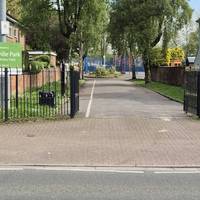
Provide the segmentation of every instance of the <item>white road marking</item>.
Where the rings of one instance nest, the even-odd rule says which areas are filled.
[[[179,168],[181,169],[177,168],[171,168],[173,169],[158,170],[154,171],[154,174],[198,174],[200,173],[200,169],[198,168]]]
[[[0,168],[0,171],[21,171],[25,169],[22,168],[14,168],[10,167],[12,168],[8,168],[4,167],[6,168]]]
[[[154,174],[200,174],[200,171],[166,171],[160,172],[156,171],[158,172],[154,172]]]
[[[94,80],[92,89],[90,99],[88,104],[87,111],[85,117],[88,118],[89,118],[92,104],[94,92],[96,81],[97,80]]]
[[[64,171],[81,172],[95,172],[112,173],[125,173],[138,174],[142,174],[145,172],[143,171],[130,170],[110,169],[106,169],[90,168],[76,168],[60,167],[36,167],[33,169],[37,170],[54,171]]]
[[[165,174],[200,174],[200,168],[153,168],[144,168],[124,167],[75,167],[55,166],[24,166],[14,167],[8,166],[10,167],[2,167],[4,166],[0,167],[0,171],[21,171],[26,170],[45,171],[57,171],[76,172],[98,172],[107,173],[136,174],[141,174],[148,173],[160,175]]]

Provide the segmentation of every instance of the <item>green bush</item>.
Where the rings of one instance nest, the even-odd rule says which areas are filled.
[[[115,70],[114,77],[117,78],[120,76],[120,72],[116,72]]]
[[[96,77],[104,77],[108,75],[109,74],[107,70],[104,68],[100,68],[100,67],[96,69]]]
[[[41,55],[37,56],[33,59],[36,61],[38,61],[50,63],[50,57],[47,55]]]
[[[115,69],[110,68],[112,69],[106,69],[102,67],[103,68],[99,67],[96,69],[96,74],[95,72],[97,78],[98,77],[107,77],[111,76],[109,77],[115,76],[116,71],[115,70]]]
[[[30,72],[34,74],[41,72],[41,70],[42,70],[46,67],[47,63],[46,62],[36,61],[31,61],[30,64]]]
[[[116,70],[112,68],[110,68],[109,71],[110,74],[115,74]]]
[[[101,77],[101,68],[97,68],[96,71],[96,77]]]
[[[50,57],[47,55],[39,55],[41,56],[36,56],[34,59],[34,61],[38,61],[44,63],[45,63],[43,68],[49,68],[50,66]]]
[[[101,76],[104,77],[108,75],[108,71],[104,68],[101,68]]]

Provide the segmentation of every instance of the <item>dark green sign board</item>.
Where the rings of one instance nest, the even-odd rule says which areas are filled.
[[[20,44],[14,43],[0,43],[0,68],[22,68],[22,48]]]

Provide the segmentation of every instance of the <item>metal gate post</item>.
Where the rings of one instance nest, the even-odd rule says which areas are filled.
[[[186,104],[187,104],[186,96],[187,82],[187,74],[188,76],[187,72],[188,73],[185,69],[184,74],[184,99],[183,110],[187,113],[188,112]]]
[[[70,68],[70,117],[73,118],[74,118],[75,114],[75,80],[74,80],[75,78],[74,73],[74,69],[72,68]]]
[[[71,68],[70,71],[70,101],[71,99],[70,104],[71,102],[70,109],[71,107],[70,113],[70,117],[73,118],[74,118],[76,114],[79,110],[79,84],[80,76],[80,72],[75,70],[76,69]]]
[[[8,121],[8,68],[5,68],[5,73],[4,71],[5,75],[5,95],[4,104],[5,108],[4,106],[5,112],[5,121]]]
[[[197,79],[197,116],[200,117],[200,72],[198,72]]]
[[[61,71],[61,95],[64,96],[65,94],[65,64],[66,63],[62,62]]]
[[[19,80],[18,76],[18,72],[17,70],[16,79],[16,107],[18,110],[19,104],[19,88],[18,84]]]

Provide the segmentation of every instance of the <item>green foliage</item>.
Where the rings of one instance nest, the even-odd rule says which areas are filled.
[[[98,78],[103,77],[107,77],[105,76],[109,75],[109,71],[104,68],[100,67],[99,66],[96,70],[96,77],[100,77]]]
[[[199,34],[199,30],[198,30],[194,32],[192,32],[190,33],[188,42],[187,43],[184,48],[185,52],[186,55],[189,56],[196,56],[198,49]]]
[[[116,70],[115,72],[115,69],[111,68],[108,70],[110,74],[115,74]]]
[[[30,72],[34,74],[41,72],[46,66],[48,64],[46,62],[36,61],[31,61],[30,64]]]
[[[192,11],[187,0],[176,1],[168,0],[145,0],[147,1],[135,0],[133,4],[132,0],[117,0],[112,2],[112,6],[110,24],[109,28],[111,43],[120,54],[130,45],[130,40],[131,42],[143,57],[146,75],[146,82],[151,81],[150,72],[150,53],[152,48],[154,47],[163,39],[162,43],[163,45],[163,55],[165,54],[169,41],[176,36],[178,31],[190,20],[192,15]]]
[[[35,61],[46,62],[48,64],[50,64],[50,56],[46,55],[39,55],[40,56],[36,56],[34,59]]]
[[[163,56],[162,52],[162,48],[153,48],[150,53],[150,65],[153,67],[157,67],[166,65],[166,62]]]
[[[112,68],[108,69],[102,67],[98,67],[96,70],[95,74],[97,78],[112,77],[117,77],[121,74],[117,72],[116,71],[116,70]]]
[[[36,74],[42,71],[43,69],[51,67],[50,66],[50,57],[47,55],[41,55],[34,57],[34,59],[32,61],[28,62],[27,63],[25,70],[26,71],[30,72],[31,73]]]
[[[169,65],[171,61],[177,61],[175,60],[183,61],[185,58],[185,54],[183,49],[181,48],[170,48],[167,50],[166,57],[166,61],[168,65]]]
[[[52,13],[52,8],[50,0],[28,0],[30,1],[25,0],[21,0],[22,8],[21,20],[24,26],[24,30],[26,33],[27,37],[27,41],[30,46],[33,50],[42,50],[46,51],[51,49],[49,44],[50,40],[51,33],[50,24],[52,23],[51,19],[53,12]]]
[[[107,70],[104,68],[100,68],[100,67],[96,69],[96,77],[105,77],[107,74]]]
[[[100,45],[101,40],[103,32],[105,32],[106,25],[108,21],[108,17],[107,0],[100,0],[64,0],[58,1],[44,0],[21,0],[23,9],[22,16],[22,22],[25,28],[24,30],[27,34],[27,42],[31,49],[36,50],[52,50],[56,51],[59,60],[69,60],[69,54],[75,55],[77,52],[82,51],[82,54],[86,54],[90,51],[96,51]],[[59,8],[61,9],[55,9],[55,5]]]
[[[22,18],[21,17],[21,9],[22,9],[21,5],[21,1],[19,0],[7,0],[7,12],[9,13],[14,17],[18,19]]]
[[[100,52],[102,43],[105,34],[107,23],[108,25],[108,10],[106,0],[86,0],[84,5],[83,6],[78,24],[77,31],[73,34],[71,38],[72,48],[74,54],[77,52],[81,58],[86,55],[94,55]]]

